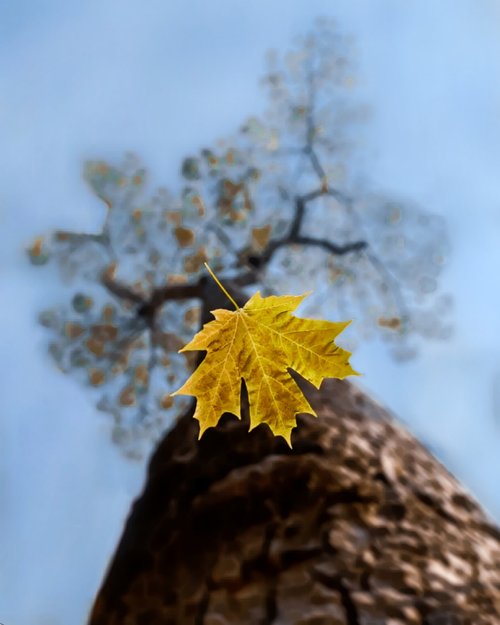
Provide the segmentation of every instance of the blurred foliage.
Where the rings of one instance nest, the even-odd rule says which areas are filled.
[[[173,195],[161,188],[150,198],[146,192],[146,173],[136,158],[128,155],[121,167],[95,160],[86,164],[84,175],[93,192],[106,204],[106,214],[101,231],[94,234],[58,231],[47,241],[39,236],[27,252],[33,265],[43,265],[52,259],[73,287],[66,304],[40,313],[40,323],[50,330],[50,352],[62,371],[71,372],[95,390],[98,408],[114,416],[113,438],[129,456],[142,455],[161,434],[167,424],[186,407],[186,400],[168,395],[187,377],[194,363],[177,353],[199,327],[200,300],[170,298],[168,286],[198,284],[206,259],[223,280],[250,273],[264,294],[316,291],[307,310],[327,319],[354,319],[359,338],[377,335],[388,342],[393,355],[402,358],[413,356],[419,337],[445,338],[450,330],[444,321],[450,303],[448,297],[438,293],[438,279],[448,252],[443,220],[410,203],[360,188],[352,172],[355,159],[353,140],[362,111],[355,101],[348,42],[338,33],[333,23],[322,20],[285,55],[270,54],[263,84],[268,96],[268,109],[260,116],[250,116],[236,133],[184,159],[180,168],[182,183],[180,193]]]

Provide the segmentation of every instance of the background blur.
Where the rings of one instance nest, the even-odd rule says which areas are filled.
[[[51,304],[64,285],[29,267],[24,249],[36,235],[53,229],[94,230],[101,225],[103,206],[81,180],[82,161],[91,157],[120,162],[125,151],[136,151],[150,172],[151,186],[175,184],[182,158],[237,128],[246,116],[261,110],[264,96],[257,86],[268,48],[285,51],[294,35],[306,32],[318,14],[336,18],[342,32],[353,35],[359,99],[372,113],[360,130],[358,147],[362,168],[375,185],[446,217],[453,252],[441,283],[454,297],[455,336],[445,343],[424,342],[419,358],[408,363],[393,362],[377,342],[364,345],[354,353],[353,365],[365,374],[360,383],[391,409],[428,445],[496,519],[500,519],[500,389],[500,302],[500,4],[494,0],[312,0],[194,1],[88,0],[82,4],[53,0],[0,0],[0,385],[3,409],[0,419],[0,621],[7,625],[82,625],[132,501],[141,489],[145,464],[127,461],[109,441],[110,418],[96,411],[91,396],[72,377],[60,375],[47,353],[45,332],[35,321],[39,310]]]

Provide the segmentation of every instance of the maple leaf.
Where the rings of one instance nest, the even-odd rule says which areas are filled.
[[[240,395],[242,378],[246,382],[250,412],[250,430],[262,423],[267,423],[275,435],[284,437],[291,447],[291,431],[296,425],[296,414],[303,413],[316,414],[287,369],[294,370],[318,388],[325,377],[343,378],[349,375],[357,375],[348,362],[350,353],[336,345],[333,340],[351,322],[334,322],[294,317],[292,313],[309,293],[297,296],[276,296],[262,297],[258,291],[242,308],[236,307],[235,311],[220,309],[212,311],[215,320],[206,324],[180,352],[207,350],[205,358],[184,385],[171,395],[190,395],[198,398],[194,416],[200,423],[200,438],[207,428],[215,426],[224,412],[229,412],[240,418]]]

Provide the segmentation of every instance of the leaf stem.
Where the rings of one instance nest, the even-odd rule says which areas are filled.
[[[239,306],[222,284],[209,266],[206,262],[204,264],[206,268],[207,269],[214,280],[223,292],[233,304],[234,305],[236,310],[239,310]]]

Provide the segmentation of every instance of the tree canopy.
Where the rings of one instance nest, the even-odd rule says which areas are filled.
[[[271,53],[263,80],[269,106],[262,114],[249,117],[234,133],[180,162],[180,192],[148,191],[146,171],[135,156],[127,156],[121,165],[92,160],[85,165],[84,176],[92,191],[104,202],[105,214],[100,232],[55,231],[50,238],[38,237],[28,251],[32,264],[57,263],[68,282],[68,301],[40,313],[40,322],[50,331],[49,351],[62,371],[72,373],[95,390],[97,407],[114,417],[113,438],[130,456],[141,455],[185,407],[187,399],[170,395],[188,375],[194,364],[192,352],[178,353],[199,327],[206,299],[204,262],[208,261],[223,280],[249,294],[258,286],[264,295],[315,291],[307,310],[328,319],[354,319],[359,336],[379,335],[396,357],[413,356],[420,337],[444,338],[450,331],[445,319],[450,298],[439,293],[438,279],[447,255],[446,231],[442,219],[411,203],[381,192],[360,178],[356,165],[355,133],[364,113],[355,96],[353,67],[349,59],[349,43],[330,21],[321,20],[284,55]]]

